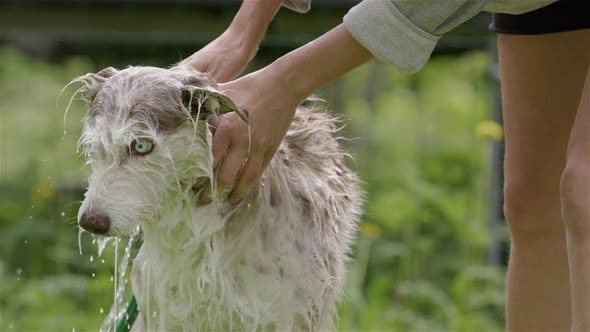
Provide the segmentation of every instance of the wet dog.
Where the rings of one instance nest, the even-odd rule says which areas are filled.
[[[131,67],[120,71],[110,68],[80,77],[77,81],[83,82],[81,94],[88,104],[80,145],[92,169],[85,198],[78,214],[79,225],[90,232],[111,237],[131,234],[137,228],[141,228],[143,243],[133,264],[132,285],[142,315],[135,328],[194,331],[249,330],[335,330],[336,304],[342,292],[346,261],[361,213],[362,194],[357,177],[344,163],[346,154],[337,143],[335,119],[317,106],[299,106],[289,131],[260,181],[237,206],[226,203],[226,193],[212,192],[212,204],[201,204],[193,186],[198,178],[209,177],[212,189],[216,188],[211,149],[211,122],[223,113],[240,111],[208,75],[183,67],[165,69],[150,67]]]

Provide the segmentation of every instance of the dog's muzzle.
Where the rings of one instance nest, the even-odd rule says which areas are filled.
[[[106,215],[98,213],[94,211],[86,211],[82,213],[79,221],[79,225],[86,230],[93,233],[100,234],[104,234],[108,232],[110,225],[110,219]]]

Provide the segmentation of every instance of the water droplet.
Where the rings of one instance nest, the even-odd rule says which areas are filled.
[[[101,259],[101,263],[104,264],[105,262],[105,260],[103,259]]]
[[[99,311],[102,315],[104,313],[104,309],[101,307]]]
[[[29,219],[32,220],[32,216],[29,216]]]
[[[112,275],[110,278],[110,282],[113,282],[114,281],[114,277]]]
[[[20,266],[16,271],[17,275],[21,275],[22,273],[22,269]]]
[[[28,240],[25,240],[24,243],[27,244],[28,242]]]
[[[248,203],[247,206],[247,208],[250,208],[251,207],[251,203]]]
[[[30,206],[34,209],[35,207],[35,205]]]
[[[43,163],[47,161],[45,160],[44,158],[42,161]]]
[[[90,275],[94,278],[96,275],[97,274],[93,273]]]
[[[93,263],[94,257],[92,254],[89,259],[91,263],[92,261]]]
[[[62,218],[64,215],[65,217],[65,213],[63,210],[61,213]]]
[[[98,254],[99,258],[101,256],[103,251],[108,243],[111,239],[112,238],[101,237],[97,239],[98,245]]]
[[[20,277],[17,277],[17,281],[20,281]]]

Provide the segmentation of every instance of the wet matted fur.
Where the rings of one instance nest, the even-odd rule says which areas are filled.
[[[197,178],[208,176],[215,188],[215,175],[212,165],[210,120],[222,113],[235,111],[236,107],[207,75],[185,68],[131,67],[120,71],[110,68],[78,78],[83,84],[80,93],[88,103],[80,144],[92,170],[87,191],[79,213],[96,213],[108,217],[110,224],[106,236],[128,235],[140,226],[144,241],[133,264],[132,287],[142,313],[148,313],[137,323],[145,326],[150,316],[150,329],[170,331],[274,330],[323,331],[335,329],[336,304],[342,292],[346,261],[361,213],[362,194],[357,176],[344,164],[345,154],[336,139],[337,128],[330,114],[316,106],[298,108],[292,125],[275,156],[259,182],[241,203],[234,207],[224,200],[227,193],[213,193],[213,203],[205,205],[200,204],[193,186]],[[154,142],[152,151],[144,155],[135,154],[133,147],[138,139]]]

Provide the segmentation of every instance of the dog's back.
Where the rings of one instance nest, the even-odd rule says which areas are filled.
[[[143,245],[133,265],[132,282],[142,315],[140,323],[145,329],[198,331],[245,330],[333,330],[338,299],[342,292],[346,262],[361,213],[362,193],[356,176],[345,164],[345,155],[336,139],[337,129],[334,118],[317,106],[300,106],[291,127],[275,156],[264,173],[259,184],[235,207],[219,199],[208,205],[199,205],[196,194],[190,190],[198,172],[183,175],[173,174],[177,185],[146,206],[158,205],[153,218],[142,223]],[[170,163],[158,162],[158,173],[173,173],[189,164],[200,164],[191,168],[202,169],[212,175],[210,150],[200,162],[192,153],[210,147],[211,135],[203,124],[195,126],[195,122],[187,121],[164,133],[157,133],[160,146],[170,156]],[[195,144],[201,148],[181,150],[173,147],[198,129]],[[92,180],[83,209],[89,210],[93,206],[109,206],[93,196]],[[121,167],[141,168],[149,159],[129,159]],[[85,132],[97,129],[87,124]],[[148,168],[154,172],[155,164]],[[110,222],[115,224],[116,214]]]

